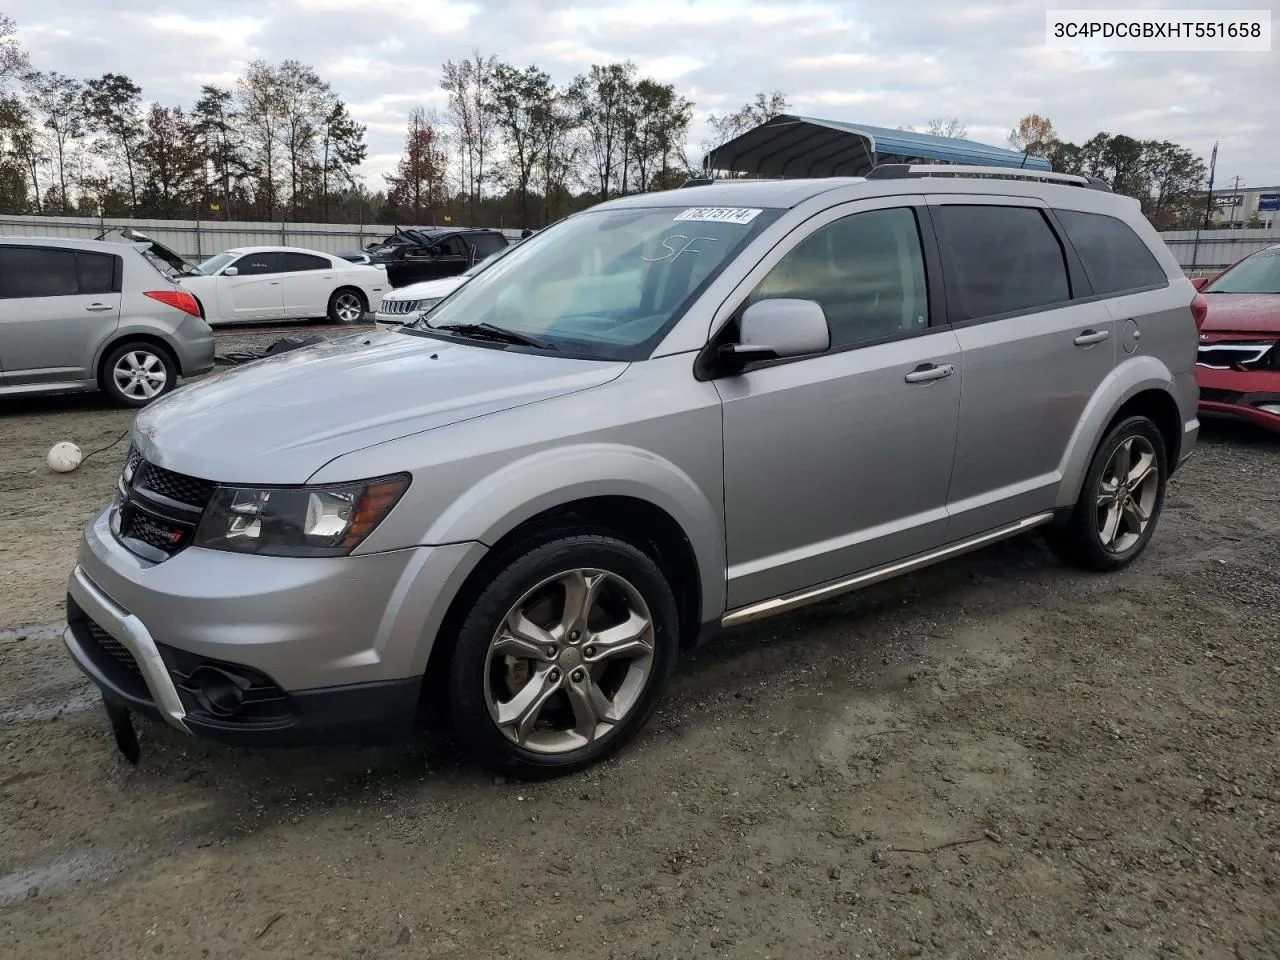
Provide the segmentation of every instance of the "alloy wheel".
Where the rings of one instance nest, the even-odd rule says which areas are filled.
[[[548,578],[531,589],[511,607],[492,638],[486,660],[485,695],[490,717],[506,739],[531,752],[558,754],[578,749],[604,736],[631,713],[645,691],[654,661],[654,624],[649,608],[638,590],[623,577],[602,569],[579,568]]]
[[[152,400],[163,392],[168,380],[168,372],[164,362],[157,354],[143,350],[132,350],[122,355],[112,370],[112,378],[120,393],[131,400],[140,401]]]
[[[1096,502],[1097,530],[1103,547],[1113,553],[1124,553],[1136,544],[1152,520],[1160,487],[1159,464],[1154,447],[1145,436],[1131,436],[1124,439],[1111,456],[1100,478]]]
[[[353,293],[343,293],[335,299],[335,313],[340,321],[346,323],[353,323],[359,321],[364,313],[363,306],[358,296]]]

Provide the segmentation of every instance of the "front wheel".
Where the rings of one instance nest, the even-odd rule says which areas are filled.
[[[1162,509],[1168,475],[1164,441],[1156,425],[1145,416],[1133,416],[1118,424],[1106,437],[1096,451],[1077,502],[1069,519],[1060,527],[1049,531],[1049,545],[1062,559],[1076,566],[1104,572],[1118,569],[1131,563],[1144,550],[1153,534]]]
[[[330,299],[327,312],[328,317],[335,323],[355,323],[360,321],[366,312],[367,308],[364,297],[359,291],[349,288],[343,288],[334,292]]]
[[[582,769],[611,755],[638,732],[658,702],[676,663],[678,647],[676,606],[671,587],[650,556],[622,541],[603,535],[564,536],[510,559],[479,596],[459,631],[450,665],[449,686],[451,716],[458,737],[476,758],[497,771],[524,778],[546,777]]]

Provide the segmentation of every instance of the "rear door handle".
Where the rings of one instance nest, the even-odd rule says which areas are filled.
[[[909,383],[926,383],[942,379],[951,376],[955,369],[953,364],[938,364],[926,363],[919,366],[905,376],[905,381]]]
[[[1087,346],[1105,341],[1110,336],[1110,332],[1106,330],[1099,331],[1091,329],[1087,329],[1074,338],[1074,343],[1079,346]]]
[[[113,309],[112,305],[95,302],[86,306],[85,309],[90,312],[102,312],[109,311]]]

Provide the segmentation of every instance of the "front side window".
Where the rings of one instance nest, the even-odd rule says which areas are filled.
[[[484,323],[544,341],[560,353],[606,359],[645,359],[685,308],[764,226],[776,219],[777,211],[741,208],[712,209],[666,207],[589,211],[571,217],[512,248],[453,294],[419,324],[419,331]]]
[[[69,250],[40,247],[24,247],[2,246],[0,250],[0,290],[5,298],[30,298],[78,295],[79,287],[75,254]]]
[[[273,274],[280,272],[279,257],[276,253],[252,253],[241,257],[235,264],[239,276],[247,276]]]
[[[235,253],[224,252],[204,260],[192,270],[192,274],[207,276],[213,275],[226,266],[232,263],[239,255]]]
[[[942,225],[943,240],[947,256],[946,283],[959,297],[961,315],[955,321],[979,319],[1064,303],[1072,297],[1063,248],[1042,212],[1034,207],[946,204],[933,208]]]
[[[893,208],[853,214],[820,227],[785,255],[750,295],[747,304],[769,298],[792,298],[818,301],[827,316],[832,348],[869,343],[924,329],[928,326],[927,284],[919,230],[915,214],[910,208]]]
[[[1106,295],[1167,284],[1167,276],[1157,260],[1132,228],[1117,218],[1106,215],[1058,209],[1056,214],[1081,261],[1096,294]]]
[[[469,251],[462,238],[455,236],[451,236],[446,238],[440,242],[439,247],[440,255],[448,257],[462,257],[467,255]]]
[[[1280,249],[1267,249],[1251,255],[1204,287],[1201,292],[1206,294],[1219,293],[1263,293],[1276,294],[1280,293]]]

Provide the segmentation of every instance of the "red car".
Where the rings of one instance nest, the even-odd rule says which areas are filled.
[[[1243,258],[1213,278],[1199,278],[1192,282],[1200,291],[1207,313],[1200,326],[1197,377],[1200,390],[1200,414],[1227,417],[1250,422],[1280,433],[1280,243]]]

